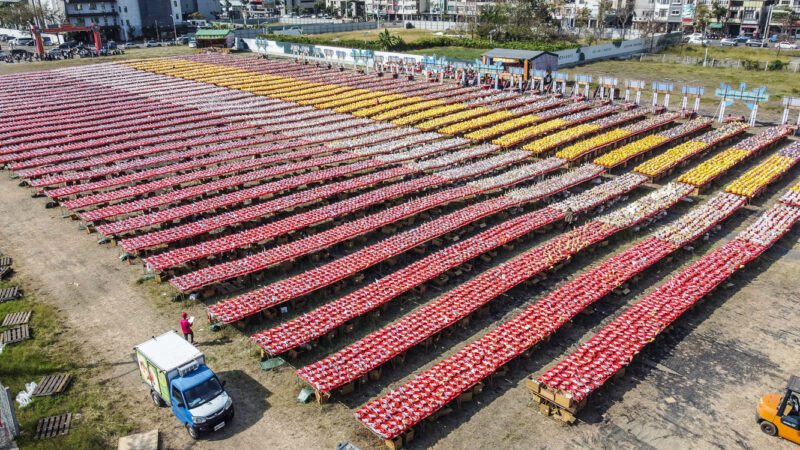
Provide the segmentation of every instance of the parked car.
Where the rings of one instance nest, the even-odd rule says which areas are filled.
[[[120,45],[120,48],[124,50],[131,49],[141,48],[141,44],[140,44],[133,42],[127,42]]]
[[[12,36],[7,35],[3,34],[0,34],[0,42],[5,42],[10,40],[11,38],[12,40]]]
[[[161,42],[153,40],[152,40],[145,42],[145,47],[149,48],[152,47],[161,47]]]
[[[20,56],[18,57],[23,58],[31,58],[35,55],[33,53],[27,50],[21,49],[14,49],[10,51],[12,57]]]
[[[777,42],[778,36],[778,34],[773,34],[775,35],[770,36],[768,40],[770,41],[768,42],[773,42],[773,43]]]
[[[77,42],[73,41],[66,41],[58,46],[57,48],[63,50],[69,50],[69,49],[77,47],[79,45]]]
[[[720,40],[720,45],[723,47],[733,47],[738,46],[738,42],[736,39],[730,38],[724,38]]]
[[[194,39],[190,39],[188,43],[188,47],[191,48],[196,48],[196,40]]]
[[[777,44],[776,47],[780,48],[781,49],[789,49],[793,50],[798,49],[798,44],[793,42],[785,41]]]
[[[736,37],[736,41],[740,43],[745,43],[752,38],[750,37],[752,36],[744,35],[740,35]]]
[[[767,45],[766,44],[763,40],[755,38],[752,38],[747,40],[746,45],[749,47],[764,47]]]
[[[709,45],[711,40],[697,36],[690,36],[690,37],[687,43],[690,45]]]
[[[34,39],[30,38],[26,38],[20,37],[21,38],[17,38],[10,41],[10,44],[17,46],[33,46],[35,43]]]

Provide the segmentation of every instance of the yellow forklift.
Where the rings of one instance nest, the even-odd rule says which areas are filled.
[[[772,436],[778,436],[800,445],[800,401],[798,397],[800,393],[800,377],[792,375],[789,379],[784,395],[772,393],[762,397],[757,407],[756,420],[763,432]]]

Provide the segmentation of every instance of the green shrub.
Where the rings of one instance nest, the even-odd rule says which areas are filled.
[[[746,70],[760,70],[760,65],[758,61],[751,60],[747,59],[742,59],[744,60],[741,60],[743,67]]]
[[[782,61],[783,60],[774,60],[770,62],[769,61],[767,68],[770,71],[779,71],[784,69],[784,68],[787,64]]]
[[[579,45],[561,42],[532,42],[513,41],[500,43],[496,42],[491,43],[487,40],[443,36],[421,39],[411,42],[406,42],[401,39],[392,43],[391,50],[401,51],[408,50],[416,50],[434,47],[456,46],[461,47],[483,49],[495,48],[495,47],[521,50],[556,51],[579,47]],[[271,35],[258,35],[262,38],[275,39],[284,42],[314,45],[323,45],[354,48],[364,48],[374,50],[383,50],[386,46],[387,41],[374,40],[365,42],[357,39],[342,39],[335,41],[325,38],[314,37],[305,35],[297,36]]]

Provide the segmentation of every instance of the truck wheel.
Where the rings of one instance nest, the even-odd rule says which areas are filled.
[[[161,397],[158,393],[152,390],[151,391],[151,397],[154,403],[157,407],[161,407],[165,406],[165,403]]]
[[[191,438],[195,440],[199,439],[199,430],[195,427],[191,425],[187,424],[186,427],[187,431]]]
[[[772,423],[767,421],[763,421],[760,423],[760,427],[761,431],[768,435],[772,436],[776,436],[777,434],[777,430],[776,426]]]

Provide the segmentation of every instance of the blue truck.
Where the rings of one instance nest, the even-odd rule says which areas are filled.
[[[224,381],[220,381],[214,372],[206,366],[203,353],[175,332],[171,331],[148,340],[134,348],[142,380],[149,388],[151,397],[156,406],[162,407],[169,406],[177,418],[182,422],[193,439],[198,439],[203,432],[218,431],[230,423],[234,415],[233,401],[224,388]]]

